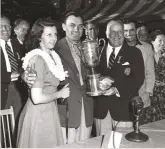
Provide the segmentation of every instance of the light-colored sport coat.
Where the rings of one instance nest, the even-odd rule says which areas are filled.
[[[153,52],[152,47],[151,45],[145,42],[139,42],[142,44],[137,44],[136,47],[140,49],[142,53],[144,62],[145,72],[145,79],[143,84],[139,90],[139,96],[141,96],[142,98],[142,96],[145,92],[149,92],[152,96],[153,93],[153,90],[155,82],[155,76],[154,61],[154,56]]]

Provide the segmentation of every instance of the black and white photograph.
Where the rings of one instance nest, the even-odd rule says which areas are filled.
[[[1,76],[0,125],[0,147],[3,148],[165,148],[165,0],[1,0],[0,33]]]

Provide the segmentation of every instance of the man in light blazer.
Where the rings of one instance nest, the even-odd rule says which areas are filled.
[[[128,45],[136,47],[141,50],[143,57],[145,69],[145,78],[144,82],[139,91],[139,95],[142,99],[144,103],[144,108],[150,106],[150,96],[154,95],[153,94],[153,90],[155,82],[155,74],[154,63],[154,59],[152,47],[149,43],[143,42],[138,40],[137,35],[136,22],[135,22],[131,20],[125,20],[124,23],[124,35]]]
[[[70,93],[70,95],[67,100],[68,104],[68,115],[66,113],[66,105],[65,105],[58,103],[58,108],[60,119],[63,135],[65,144],[66,143],[71,143],[80,140],[84,140],[90,138],[91,134],[92,127],[93,121],[93,106],[94,106],[92,97],[87,96],[86,91],[86,86],[85,81],[86,71],[83,63],[82,62],[79,49],[77,44],[81,44],[80,39],[82,35],[83,29],[83,20],[81,16],[77,13],[73,12],[69,12],[71,13],[66,14],[62,26],[66,34],[66,37],[62,38],[57,44],[55,48],[55,49],[60,56],[61,57],[64,68],[68,73],[69,77],[65,83],[69,83]],[[66,132],[67,124],[68,125],[68,138],[66,138]],[[68,116],[68,124],[67,123],[66,120],[66,116]]]

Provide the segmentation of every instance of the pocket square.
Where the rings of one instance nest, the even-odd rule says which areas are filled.
[[[129,65],[129,62],[126,62],[121,65]]]

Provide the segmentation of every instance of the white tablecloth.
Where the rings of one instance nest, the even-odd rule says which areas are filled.
[[[126,140],[125,137],[126,134],[133,131],[133,129],[132,128],[128,129],[117,129],[116,131],[121,133],[123,134],[120,146],[120,148],[156,148],[165,148],[165,120],[160,120],[162,121],[157,121],[152,123],[141,126],[140,127],[140,131],[148,135],[149,136],[149,140],[147,142],[137,143]],[[91,138],[87,140],[81,141],[75,143],[63,145],[62,146],[58,146],[55,148],[100,148],[103,136],[101,136],[97,137]]]

